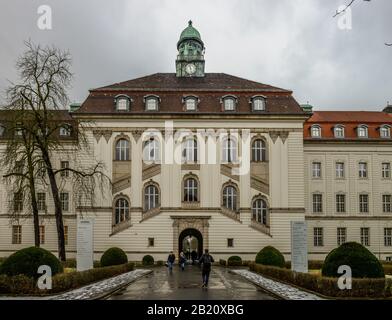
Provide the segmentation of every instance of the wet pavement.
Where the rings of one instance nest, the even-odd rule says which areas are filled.
[[[228,269],[220,267],[213,267],[210,276],[209,285],[208,289],[201,288],[202,283],[201,270],[198,266],[187,265],[185,271],[181,271],[179,267],[175,265],[171,275],[166,267],[162,267],[152,268],[153,272],[146,276],[136,281],[126,288],[113,295],[108,299],[121,300],[273,300],[274,298],[237,274],[229,273]]]

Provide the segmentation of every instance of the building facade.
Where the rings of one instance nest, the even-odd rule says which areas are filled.
[[[183,31],[177,44],[176,73],[159,73],[91,90],[89,95],[79,108],[73,108],[70,116],[81,123],[93,123],[86,132],[90,151],[82,154],[70,150],[68,154],[56,155],[55,163],[60,167],[80,161],[101,161],[113,184],[95,197],[95,201],[82,206],[73,201],[76,196],[69,178],[63,176],[62,194],[68,256],[75,256],[77,219],[82,216],[94,218],[94,247],[96,260],[107,249],[114,246],[122,248],[131,260],[139,261],[148,253],[156,260],[165,260],[169,252],[194,250],[199,254],[207,247],[217,259],[238,255],[244,260],[253,260],[258,251],[269,244],[276,247],[290,260],[292,221],[308,221],[308,242],[310,259],[322,259],[332,249],[344,241],[361,241],[383,260],[392,255],[391,238],[391,203],[390,164],[392,160],[391,117],[386,111],[366,114],[359,113],[355,119],[344,113],[311,113],[298,104],[291,91],[221,73],[205,73],[204,44],[199,33],[189,21],[189,26]],[[0,207],[0,255],[5,256],[16,250],[33,244],[33,226],[30,216],[11,220],[7,204]],[[56,229],[49,190],[43,186],[38,197],[41,204],[42,247],[57,251]],[[0,187],[3,204],[9,201],[9,187],[4,182]],[[331,136],[331,132],[341,134],[338,128],[343,128],[343,136]],[[366,127],[368,137],[362,136],[361,126]],[[3,138],[0,148],[6,148]]]

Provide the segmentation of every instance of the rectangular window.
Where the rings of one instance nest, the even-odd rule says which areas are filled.
[[[232,238],[228,238],[227,241],[227,246],[230,247],[234,247],[234,239]]]
[[[361,240],[361,244],[365,246],[370,246],[370,228],[366,227],[365,228],[361,228],[360,231]]]
[[[39,232],[40,244],[45,244],[45,226],[39,226]]]
[[[16,225],[18,226],[12,226],[12,244],[21,244],[22,242],[22,226]]]
[[[64,226],[64,239],[65,245],[68,245],[68,226]]]
[[[322,197],[322,195],[320,194],[313,194],[313,212],[315,213],[319,213],[323,212]]]
[[[148,98],[146,104],[146,106],[147,110],[152,111],[159,109],[157,108],[158,100],[155,98]]]
[[[315,178],[321,178],[321,163],[319,162],[313,162],[312,165],[312,177]]]
[[[69,161],[61,161],[61,169],[65,169],[69,168]],[[61,171],[61,177],[69,177],[69,171]]]
[[[60,193],[60,201],[61,199],[62,210],[66,212],[69,211],[69,193]]]
[[[44,193],[37,193],[37,202],[38,210],[41,211],[45,211],[46,209],[46,194]]]
[[[390,163],[382,163],[382,177],[383,179],[387,179],[391,178],[391,168]]]
[[[347,241],[347,232],[346,228],[339,227],[341,228],[337,228],[337,245],[339,246],[343,244]]]
[[[345,195],[343,194],[337,194],[336,197],[336,212],[339,213],[344,213],[346,212],[346,208]]]
[[[155,243],[154,242],[154,238],[148,238],[148,246],[150,247],[154,247]]]
[[[390,195],[384,195],[382,196],[383,202],[383,212],[386,213],[390,213],[392,211],[391,208],[391,204],[392,196]]]
[[[369,196],[366,194],[362,194],[360,195],[359,196],[359,209],[360,213],[368,213],[369,211],[369,205],[368,207],[369,200]]]
[[[317,227],[315,228],[314,229],[314,246],[317,247],[322,247],[323,245],[323,228]]]
[[[22,192],[16,192],[18,193],[14,193],[14,211],[22,211],[23,209],[23,196]]]
[[[38,164],[38,176],[42,178],[45,177],[46,171],[46,166],[44,162],[42,161],[41,160]]]
[[[344,177],[344,163],[342,162],[337,162],[336,165],[336,178],[339,179],[345,178]]]
[[[367,163],[363,162],[360,162],[359,165],[359,178],[367,178],[368,174],[367,176]]]
[[[391,247],[392,245],[392,228],[384,228],[384,245],[387,247]]]

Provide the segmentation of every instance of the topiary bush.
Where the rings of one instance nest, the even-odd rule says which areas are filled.
[[[100,262],[100,266],[103,267],[118,265],[124,264],[128,262],[128,260],[127,256],[123,250],[119,248],[115,247],[114,247],[107,249],[102,256]]]
[[[241,257],[237,256],[233,256],[229,257],[229,258],[227,262],[228,266],[242,266],[242,261]]]
[[[339,266],[346,265],[351,267],[353,278],[384,278],[385,276],[383,267],[379,260],[366,248],[360,244],[355,242],[348,242],[333,250],[327,255],[322,268],[322,275],[330,277],[338,277],[342,275],[337,273]]]
[[[142,264],[145,266],[153,265],[154,263],[154,258],[150,255],[145,255],[142,260]]]
[[[284,257],[280,251],[275,248],[271,246],[268,246],[264,248],[257,254],[255,261],[256,263],[265,265],[274,266],[282,268],[286,267],[285,266],[285,261]]]
[[[41,265],[47,265],[51,267],[52,275],[63,272],[63,268],[59,260],[50,252],[44,249],[36,247],[28,247],[30,248],[25,248],[18,251],[9,256],[0,266],[0,274],[5,274],[9,276],[24,275],[31,278],[37,278],[42,275],[37,273],[38,269]]]

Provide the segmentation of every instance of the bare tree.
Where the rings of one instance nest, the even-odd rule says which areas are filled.
[[[71,61],[70,54],[53,47],[43,47],[26,42],[26,51],[17,61],[16,65],[21,80],[19,84],[13,84],[8,91],[9,106],[14,106],[15,102],[22,101],[29,114],[30,125],[24,129],[34,137],[34,142],[46,169],[48,181],[53,199],[58,239],[59,258],[66,261],[62,203],[61,204],[59,183],[61,183],[61,178],[55,179],[63,172],[72,173],[72,179],[83,185],[79,186],[80,198],[88,198],[93,202],[98,180],[102,180],[99,184],[102,188],[104,180],[110,181],[104,172],[103,164],[99,162],[94,164],[86,163],[75,164],[71,167],[57,168],[55,162],[56,156],[68,153],[85,152],[88,148],[88,142],[86,135],[87,124],[82,124],[73,119],[64,108],[68,103],[67,90],[73,77],[70,71]]]
[[[335,15],[334,13],[333,17],[336,17],[341,14],[347,11],[348,8],[352,6],[355,2],[357,0],[350,0],[350,2],[341,10],[336,10]],[[392,43],[387,43],[386,41],[385,45],[388,46],[392,46]],[[362,0],[365,1],[369,2],[372,0]]]
[[[13,187],[8,191],[9,197],[8,206],[11,213],[11,220],[18,220],[25,217],[33,216],[34,234],[34,243],[36,247],[40,246],[39,212],[36,194],[37,175],[39,175],[40,159],[36,151],[37,151],[33,136],[28,131],[24,129],[26,125],[26,119],[23,115],[23,104],[15,104],[15,109],[18,105],[22,106],[19,112],[11,112],[3,111],[3,119],[7,117],[7,134],[7,144],[4,156],[0,158],[0,163],[4,172],[4,179],[7,185]],[[26,210],[22,210],[24,205]],[[27,204],[27,207],[23,204]]]

